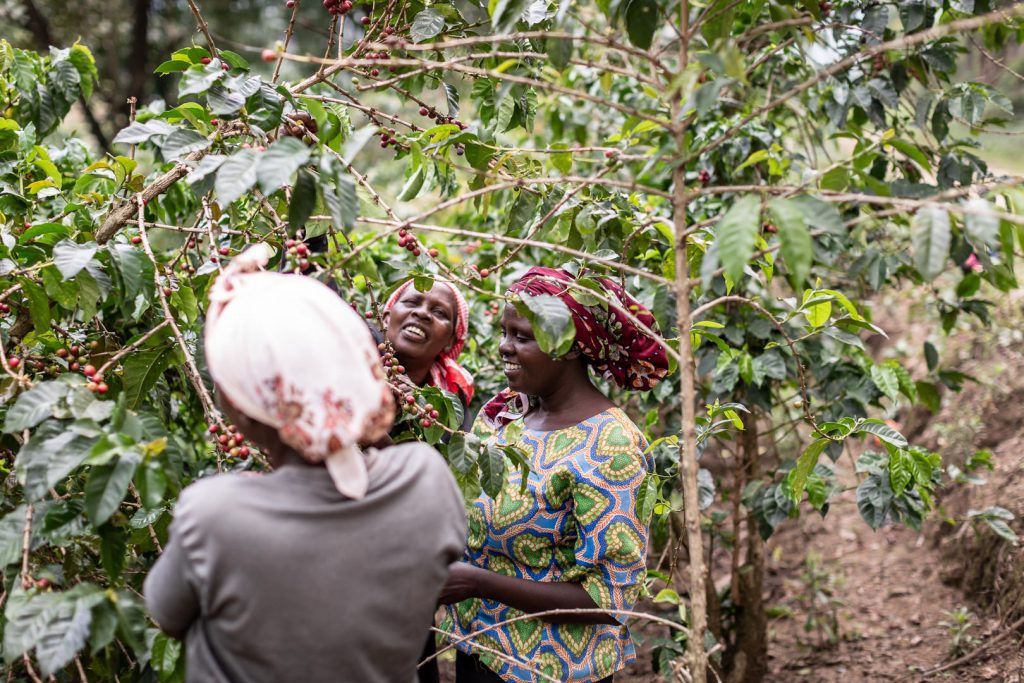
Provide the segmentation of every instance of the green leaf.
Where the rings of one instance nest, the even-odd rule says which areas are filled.
[[[410,31],[410,35],[414,43],[422,42],[436,36],[444,30],[445,24],[445,17],[433,9],[425,9],[416,14],[413,20]]]
[[[559,297],[546,294],[532,295],[522,292],[516,306],[521,313],[530,320],[538,344],[543,352],[555,358],[563,356],[570,350],[575,339],[576,331],[571,312],[566,304]]]
[[[98,245],[94,242],[79,244],[69,239],[64,239],[53,246],[53,256],[54,264],[66,281],[74,276],[90,262],[98,249]]]
[[[23,549],[23,541],[27,507],[23,505],[19,505],[0,519],[0,570],[21,560]]]
[[[93,467],[85,487],[85,506],[86,512],[94,526],[101,526],[118,509],[124,498],[140,459],[138,455],[130,452],[121,454],[114,463]]]
[[[265,195],[269,195],[288,182],[292,175],[309,159],[310,149],[302,141],[292,137],[282,137],[270,146],[265,153],[261,155],[256,170],[257,181],[261,190]]]
[[[177,129],[165,138],[160,148],[165,160],[174,161],[194,152],[208,148],[211,143],[206,137],[191,129]]]
[[[908,445],[906,438],[897,431],[880,420],[874,419],[867,419],[856,427],[855,432],[872,434],[881,440],[900,449],[905,449]]]
[[[98,439],[94,437],[84,436],[68,430],[64,423],[51,419],[38,427],[18,453],[15,466],[18,480],[24,487],[26,497],[31,501],[41,500],[47,496],[49,489],[54,487],[80,465],[86,458]]]
[[[191,66],[191,63],[183,60],[172,59],[162,63],[155,69],[155,73],[164,75],[186,70]]]
[[[996,208],[982,198],[974,198],[965,202],[965,207],[964,221],[967,234],[973,243],[978,247],[996,246],[999,242],[1000,221],[994,212]]]
[[[171,638],[162,633],[157,633],[153,640],[150,655],[150,663],[162,683],[174,679],[176,672],[183,671],[184,658],[182,642]]]
[[[420,165],[407,179],[398,197],[398,201],[408,201],[416,197],[419,193],[424,183],[426,175],[426,165]]]
[[[943,209],[933,206],[928,206],[920,209],[912,220],[912,238],[914,265],[925,280],[932,280],[943,270],[951,242],[950,220],[947,212]]]
[[[159,464],[150,460],[137,470],[136,477],[136,483],[143,508],[149,510],[155,509],[161,506],[167,486],[167,478]]]
[[[801,288],[806,280],[809,273],[813,255],[812,241],[799,205],[791,200],[775,199],[767,207],[779,229],[779,236],[781,243],[781,251],[787,265],[794,288]]]
[[[292,234],[300,228],[304,227],[307,220],[314,210],[316,205],[317,191],[316,177],[307,169],[300,169],[293,189],[288,218],[290,229]]]
[[[55,381],[46,381],[19,395],[14,405],[8,411],[5,420],[3,432],[8,433],[18,432],[35,426],[52,415],[57,401],[67,395],[69,387],[66,383]]]
[[[828,439],[821,438],[814,441],[802,452],[797,461],[796,466],[787,477],[788,494],[792,501],[798,503],[801,499],[805,490],[808,478],[814,469],[822,452],[832,442]]]
[[[110,524],[104,524],[99,531],[101,541],[100,546],[100,556],[101,564],[109,579],[113,582],[119,578],[125,566],[127,547],[127,538],[123,530]]]
[[[35,331],[41,334],[45,334],[49,331],[51,316],[49,300],[44,288],[27,278],[21,278],[19,281],[22,286],[22,291],[27,300],[30,315]]]
[[[890,486],[894,494],[898,496],[903,493],[907,486],[913,479],[913,475],[911,469],[911,458],[905,451],[897,450],[890,455],[888,467]]]
[[[245,104],[246,100],[244,95],[240,92],[234,89],[227,88],[221,85],[214,85],[207,91],[207,102],[211,113],[220,116],[230,116],[235,114],[240,111]]]
[[[933,414],[937,413],[941,406],[941,399],[935,384],[929,382],[917,381],[915,386],[919,401],[928,410]]]
[[[173,132],[175,128],[169,124],[159,119],[154,119],[143,123],[135,122],[120,131],[113,139],[111,143],[136,144],[144,143],[157,136],[166,136]]]
[[[569,63],[573,53],[573,41],[570,39],[562,39],[548,38],[546,41],[546,52],[552,66],[559,71],[563,70]]]
[[[85,601],[73,598],[66,597],[57,603],[55,607],[45,612],[45,625],[39,630],[34,632],[35,640],[35,655],[43,676],[49,677],[71,662],[81,649],[85,646],[89,633],[92,615],[89,604]]]
[[[899,387],[899,379],[894,371],[891,367],[880,364],[871,365],[870,374],[873,382],[878,389],[888,398],[894,403],[898,401]]]
[[[498,496],[504,484],[505,470],[505,457],[500,447],[493,443],[488,443],[481,451],[478,462],[480,470],[480,484],[485,492],[494,499]]]
[[[251,149],[243,149],[228,157],[221,165],[217,173],[215,187],[219,204],[223,208],[240,197],[256,183],[256,151]]]
[[[183,72],[178,92],[179,100],[187,95],[197,94],[205,92],[215,83],[223,78],[224,73],[217,60],[212,60],[209,64],[203,65],[196,64]]]
[[[505,32],[513,27],[520,18],[529,3],[530,0],[489,0],[488,7],[493,29],[497,32]]]
[[[123,280],[125,297],[127,301],[133,301],[141,294],[151,292],[153,286],[153,265],[142,251],[127,244],[117,244],[109,247],[109,253]]]
[[[728,275],[737,283],[742,277],[744,269],[753,253],[760,226],[760,198],[755,195],[746,195],[734,203],[719,223],[715,244],[717,245],[719,258]]]
[[[480,439],[474,435],[461,432],[455,432],[448,443],[447,458],[449,464],[453,470],[463,475],[468,475],[476,464],[480,447]]]
[[[339,171],[334,180],[334,191],[327,187],[321,187],[324,194],[324,200],[336,225],[347,230],[354,230],[359,214],[359,202],[354,180],[346,171]]]
[[[124,373],[122,377],[124,401],[127,407],[134,409],[142,404],[157,381],[175,358],[174,348],[167,346],[158,349],[137,351],[126,358],[123,363]]]
[[[641,49],[646,50],[650,48],[654,34],[659,25],[658,16],[658,6],[656,0],[628,0],[625,10],[625,18],[628,35],[631,43]]]

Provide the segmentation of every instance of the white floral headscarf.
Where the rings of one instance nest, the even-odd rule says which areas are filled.
[[[339,492],[355,500],[364,497],[368,486],[368,473],[358,444],[376,441],[387,433],[393,421],[394,405],[372,337],[360,316],[324,284],[304,276],[261,271],[269,257],[269,247],[259,243],[233,259],[211,288],[209,309],[205,329],[205,351],[210,374],[232,404],[250,418],[277,429],[282,440],[311,462],[324,462]]]

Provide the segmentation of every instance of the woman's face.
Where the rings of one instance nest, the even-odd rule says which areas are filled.
[[[447,285],[436,283],[429,292],[420,292],[413,286],[409,286],[385,315],[386,337],[393,345],[400,361],[407,365],[413,362],[432,362],[438,355],[452,346],[455,340],[455,324],[457,312],[455,297]]]
[[[562,374],[566,368],[566,359],[555,360],[542,351],[536,340],[529,320],[519,314],[513,305],[506,304],[501,320],[502,337],[498,349],[504,364],[504,371],[508,381],[509,388],[532,396],[547,395],[551,388],[561,383]],[[576,355],[571,352],[567,357]]]

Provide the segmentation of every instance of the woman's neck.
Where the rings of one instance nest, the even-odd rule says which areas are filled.
[[[537,406],[529,411],[525,419],[527,426],[535,429],[546,430],[560,429],[577,424],[590,417],[614,406],[590,381],[587,365],[579,364],[580,371],[566,374],[563,381],[555,383],[551,390],[545,394],[537,396]]]

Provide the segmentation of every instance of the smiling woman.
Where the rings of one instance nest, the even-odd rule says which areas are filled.
[[[512,299],[540,295],[558,297],[571,313],[576,335],[570,352],[554,359],[540,348],[529,320],[510,303],[504,310],[499,348],[510,387],[485,406],[474,428],[479,436],[524,449],[531,468],[525,478],[513,469],[498,496],[480,495],[469,512],[469,533],[464,562],[453,565],[440,600],[449,605],[442,628],[457,646],[456,683],[533,682],[538,671],[563,682],[604,683],[636,657],[623,612],[632,609],[644,577],[648,522],[637,514],[637,495],[652,467],[643,435],[630,419],[593,385],[590,369],[624,387],[646,391],[668,374],[666,351],[631,320],[656,330],[654,316],[610,279],[588,277],[590,285],[600,287],[606,304],[585,305],[573,296],[577,279],[564,270],[533,268],[508,291]],[[528,619],[524,616],[553,609],[590,611]]]
[[[420,292],[410,279],[397,288],[385,304],[384,313],[385,334],[410,380],[418,386],[435,386],[458,395],[464,406],[468,406],[473,396],[473,377],[456,361],[466,342],[468,328],[468,306],[463,296],[452,283],[436,281],[430,291]]]

